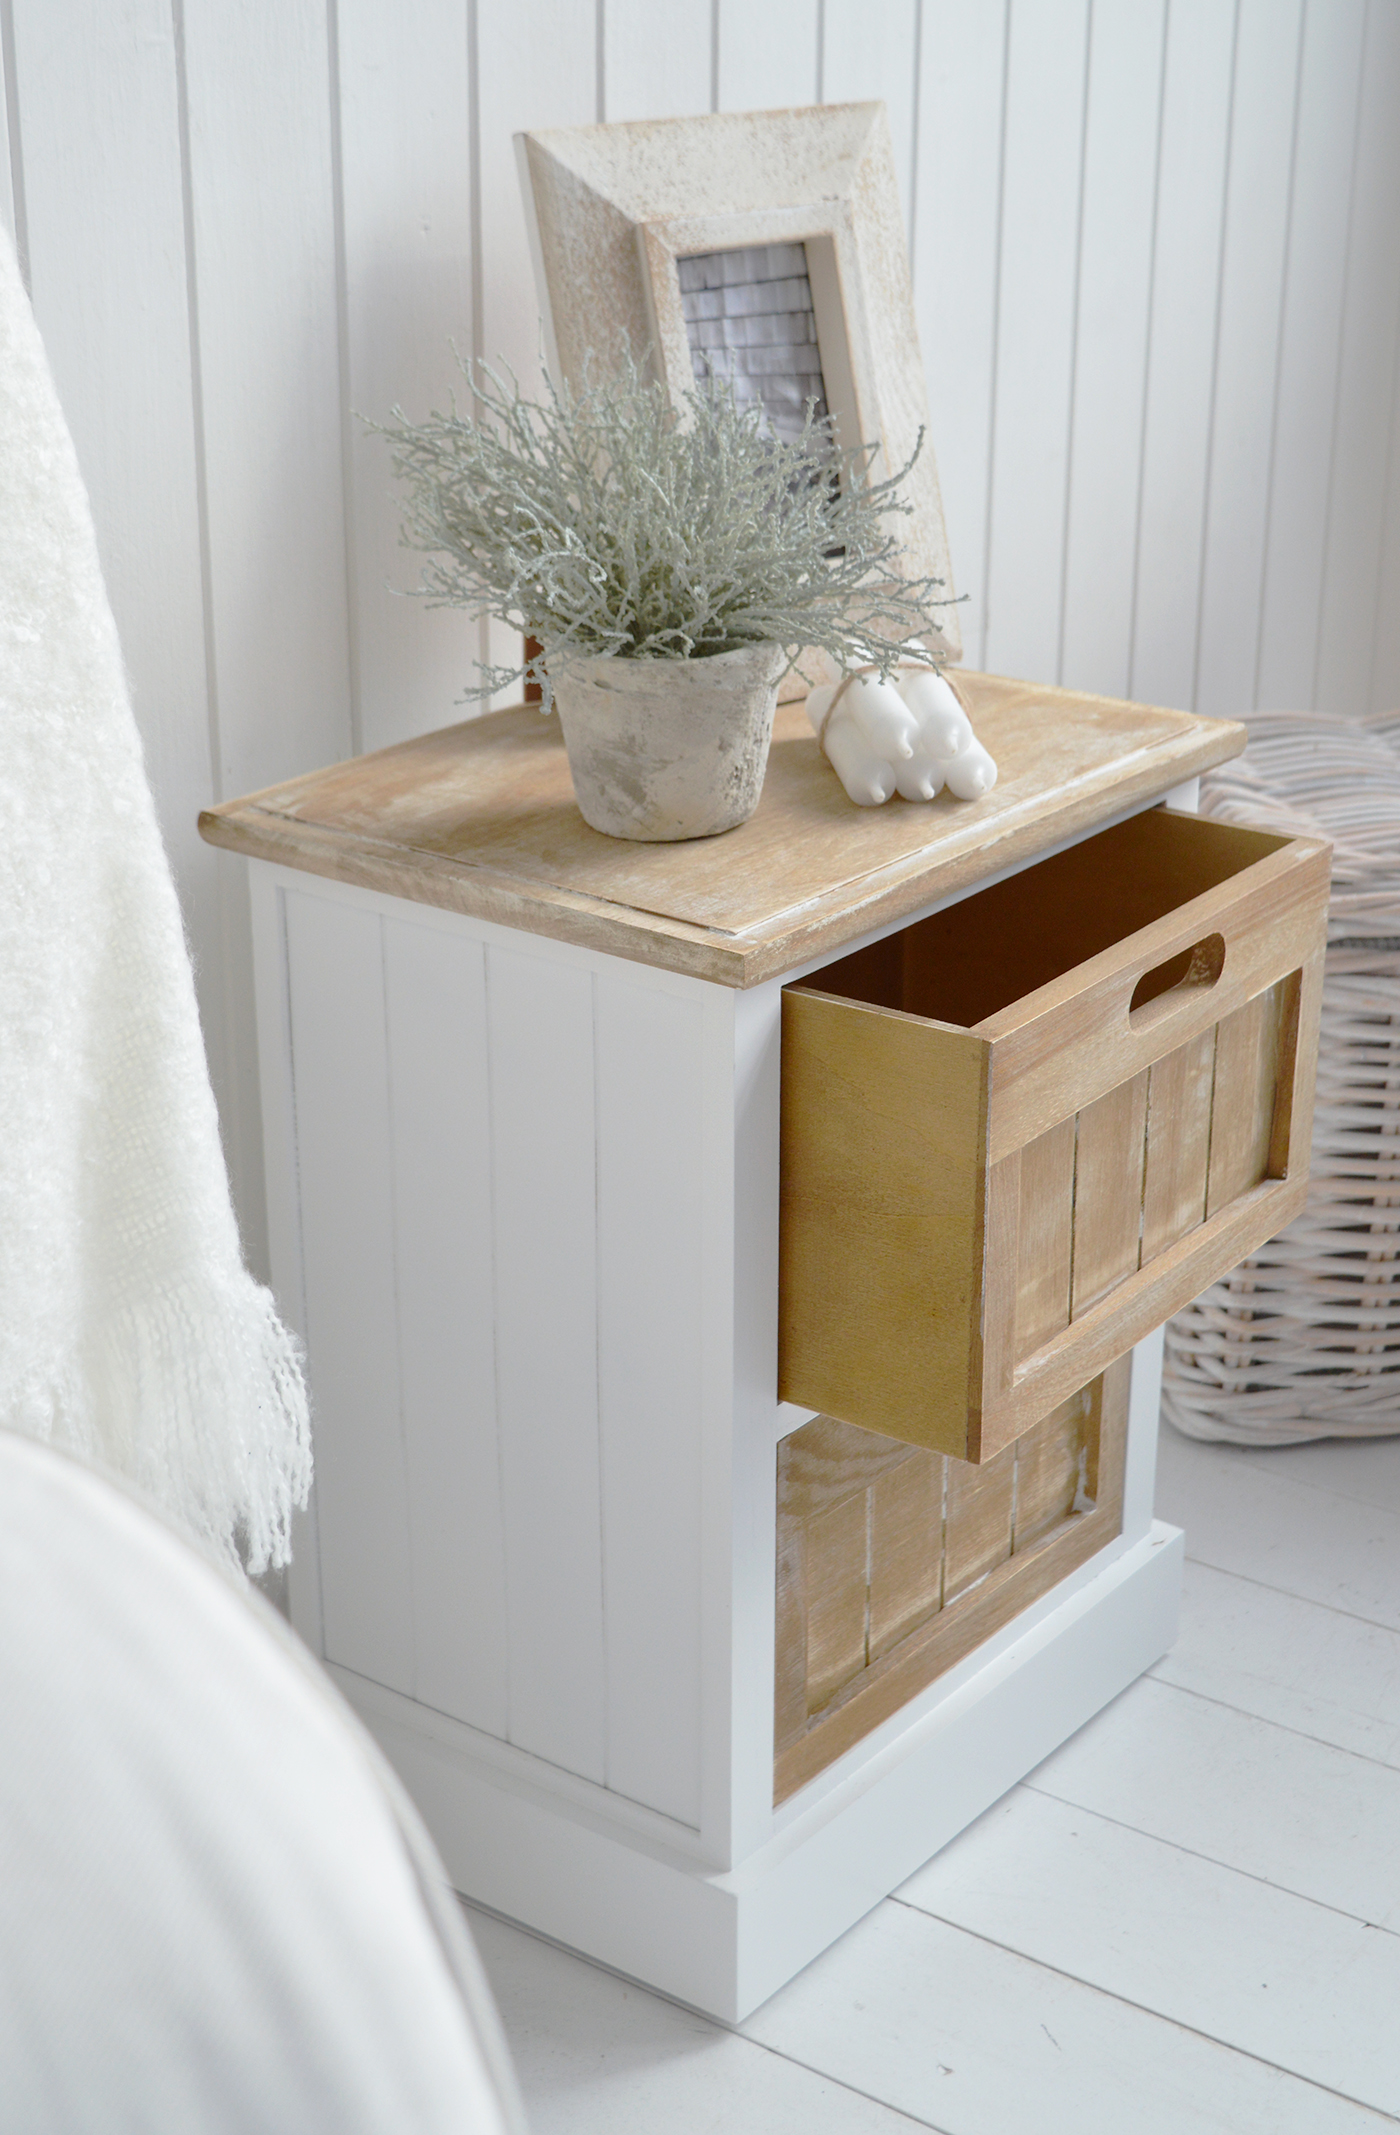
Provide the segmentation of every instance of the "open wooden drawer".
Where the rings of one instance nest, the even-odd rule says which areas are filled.
[[[1298,1213],[1306,1190],[1330,853],[1324,842],[1270,835],[1154,808],[784,989],[779,1395],[871,1431],[973,1461],[990,1459]]]

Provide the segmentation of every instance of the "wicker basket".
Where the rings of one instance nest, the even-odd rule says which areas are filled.
[[[1335,848],[1309,1197],[1302,1217],[1167,1325],[1162,1413],[1179,1429],[1194,1437],[1271,1446],[1313,1438],[1400,1433],[1400,713],[1353,720],[1310,713],[1251,714],[1248,756],[1203,780],[1201,810],[1213,818],[1329,837]]]

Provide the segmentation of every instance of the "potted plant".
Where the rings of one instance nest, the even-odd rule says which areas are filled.
[[[816,650],[841,674],[937,662],[916,639],[937,603],[937,580],[903,580],[889,518],[906,511],[894,479],[870,481],[872,449],[838,452],[827,421],[809,418],[795,443],[770,436],[758,406],[737,404],[723,380],[689,393],[681,410],[633,365],[575,391],[551,384],[537,403],[488,366],[463,364],[475,408],[380,426],[407,491],[405,542],[429,553],[419,592],[431,603],[487,612],[535,639],[543,650],[514,669],[483,668],[478,698],[523,677],[542,683],[543,710],[559,709],[578,805],[592,827],[615,836],[660,841],[717,834],[742,822],[759,803],[779,682],[805,652]]]

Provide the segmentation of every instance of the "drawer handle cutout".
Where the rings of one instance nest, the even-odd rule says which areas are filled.
[[[1223,971],[1227,949],[1221,933],[1214,933],[1144,973],[1139,979],[1132,995],[1129,1008],[1129,1024],[1136,1029],[1157,1022],[1188,997],[1216,985]]]

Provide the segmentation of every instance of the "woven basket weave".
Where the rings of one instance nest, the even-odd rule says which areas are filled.
[[[1194,1437],[1273,1446],[1312,1438],[1400,1433],[1400,712],[1357,721],[1308,713],[1250,714],[1248,755],[1202,781],[1201,810],[1214,819],[1327,837],[1335,842],[1309,1195],[1304,1212],[1292,1225],[1167,1325],[1162,1412],[1177,1428]]]

